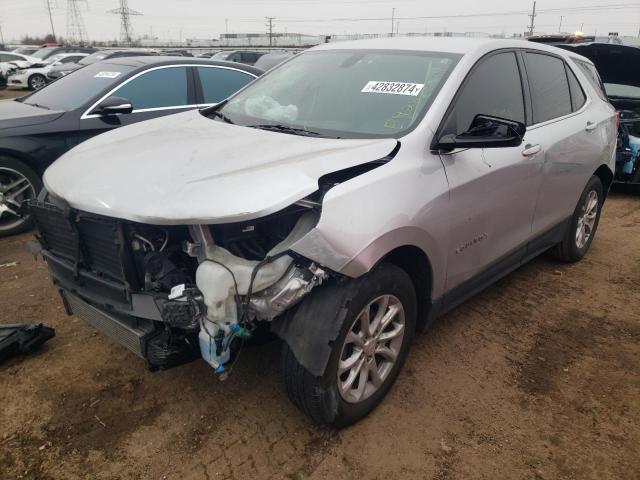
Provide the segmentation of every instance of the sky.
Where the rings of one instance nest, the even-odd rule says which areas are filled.
[[[527,29],[533,2],[528,0],[502,0],[457,0],[453,2],[431,2],[425,0],[186,0],[128,0],[129,8],[141,12],[142,16],[132,16],[131,20],[135,36],[148,35],[168,40],[218,38],[220,33],[266,33],[265,16],[273,17],[274,32],[315,34],[390,33],[392,10],[396,20],[394,27],[401,33],[459,32],[522,33]],[[561,31],[566,32],[582,31],[587,34],[605,35],[609,32],[637,36],[640,28],[640,0],[602,0],[598,3],[593,0],[538,0],[537,5],[538,14],[535,19],[535,32],[540,33],[557,33],[562,19]],[[67,0],[0,0],[0,25],[5,43],[15,42],[25,35],[44,35],[51,31],[46,1],[51,4],[55,31],[59,35],[67,35]],[[120,33],[120,17],[106,12],[119,7],[119,0],[77,0],[88,36],[92,40],[116,40]]]

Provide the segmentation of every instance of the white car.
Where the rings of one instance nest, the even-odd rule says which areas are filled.
[[[0,73],[6,76],[9,70],[16,67],[24,68],[36,63],[40,62],[40,60],[34,57],[29,56],[18,53],[4,51],[0,51]]]
[[[56,160],[44,174],[45,193],[30,203],[49,271],[67,309],[143,358],[151,369],[169,368],[201,356],[217,375],[230,371],[246,337],[269,329],[283,340],[282,373],[286,391],[293,403],[319,424],[346,426],[370,413],[389,391],[406,357],[414,332],[549,248],[561,261],[576,262],[586,255],[595,237],[602,207],[614,176],[617,131],[615,110],[606,97],[593,62],[573,52],[520,40],[400,37],[323,44],[295,56],[209,109],[193,110],[126,126],[88,139]],[[133,108],[124,94],[110,100],[110,112]],[[245,393],[227,392],[225,403],[252,394],[249,381]],[[46,90],[25,100],[33,104]],[[83,121],[108,122],[100,116]],[[416,372],[430,366],[416,363]]]
[[[27,88],[31,90],[37,90],[45,86],[49,81],[47,74],[54,66],[58,66],[64,64],[73,64],[89,54],[83,53],[64,53],[55,55],[42,62],[42,61],[26,68],[19,68],[9,71],[9,76],[7,82],[8,86]]]

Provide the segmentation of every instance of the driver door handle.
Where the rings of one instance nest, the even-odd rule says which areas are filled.
[[[597,126],[596,122],[588,121],[585,128],[586,131],[593,131]]]
[[[542,147],[538,144],[533,145],[529,144],[527,144],[522,152],[523,157],[524,156],[532,156],[540,152]]]

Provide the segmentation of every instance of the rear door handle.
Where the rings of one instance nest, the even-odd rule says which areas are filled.
[[[586,131],[593,131],[597,126],[596,122],[588,121],[585,128]]]
[[[524,156],[532,156],[540,152],[542,147],[538,144],[535,145],[527,144],[522,152],[523,157]]]

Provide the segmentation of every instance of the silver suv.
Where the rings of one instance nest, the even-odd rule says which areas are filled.
[[[68,312],[76,314],[145,359],[150,369],[167,368],[201,356],[218,374],[227,374],[246,339],[274,331],[283,341],[282,371],[288,396],[305,413],[319,423],[344,427],[369,413],[389,391],[407,355],[414,332],[423,329],[435,318],[542,252],[552,249],[561,261],[580,261],[593,241],[603,203],[613,177],[616,130],[615,110],[599,93],[599,86],[573,63],[578,55],[548,46],[517,41],[415,38],[325,44],[292,58],[217,106],[139,123],[88,140],[58,160],[45,174],[46,193],[32,204],[44,255]]]

